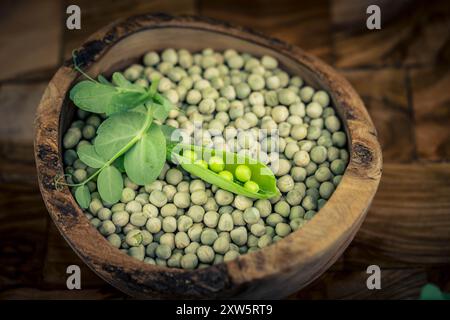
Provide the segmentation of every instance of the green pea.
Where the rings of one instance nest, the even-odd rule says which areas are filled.
[[[270,226],[274,227],[279,223],[283,222],[283,217],[280,215],[276,213],[271,213],[266,219],[266,223]]]
[[[200,240],[202,244],[207,245],[212,245],[214,242],[218,237],[216,230],[208,228],[205,228],[201,233]]]
[[[239,257],[239,252],[234,250],[231,250],[227,252],[224,256],[224,262],[226,262],[231,261]]]
[[[218,230],[221,231],[229,231],[233,230],[234,224],[231,214],[225,213],[220,216],[218,223]]]
[[[259,191],[259,186],[256,182],[250,180],[246,182],[245,181],[244,187],[250,191],[256,193]]]
[[[218,173],[224,170],[225,165],[222,158],[215,156],[214,156],[209,159],[209,168],[213,171]]]
[[[305,220],[309,220],[312,219],[317,212],[314,210],[309,210],[305,213],[304,218]]]
[[[197,267],[198,263],[198,259],[196,255],[192,253],[186,253],[181,259],[181,267],[184,269],[194,269]]]
[[[251,176],[251,171],[249,167],[245,165],[238,165],[235,170],[235,178],[242,182],[246,182],[250,180]]]
[[[107,238],[108,242],[113,246],[117,248],[120,248],[121,244],[121,240],[120,236],[114,233],[112,234],[110,234]]]
[[[174,204],[170,203],[169,203],[165,205],[161,208],[161,216],[164,217],[173,216],[171,217],[176,216],[177,212],[177,208]]]
[[[162,191],[158,190],[152,190],[149,197],[150,204],[151,203],[157,207],[160,208],[164,206],[167,202],[168,201],[167,197]]]
[[[130,219],[130,223],[137,227],[141,227],[145,225],[146,225],[147,219],[148,219],[146,215],[142,212],[135,212],[131,214]]]
[[[183,179],[183,175],[181,171],[177,169],[169,169],[166,174],[165,178],[168,183],[175,186],[179,184],[182,180]]]
[[[155,250],[156,255],[158,258],[166,260],[171,256],[172,252],[171,248],[167,245],[163,245],[165,244],[161,245],[158,245],[156,248],[156,252]]]
[[[216,212],[212,211],[208,211],[204,216],[203,221],[206,226],[210,228],[214,228],[217,227],[219,220],[219,214]]]
[[[233,175],[230,171],[225,170],[220,172],[219,171],[219,176],[220,176],[226,180],[231,181],[235,180]]]
[[[175,236],[175,244],[176,248],[181,249],[183,249],[187,247],[190,243],[190,239],[187,233],[185,232],[177,232]]]
[[[163,228],[164,232],[168,232],[171,233],[176,231],[177,227],[177,223],[176,218],[172,216],[167,216],[169,217],[165,217],[162,222],[162,230]]]
[[[247,230],[245,227],[240,227],[233,229],[230,233],[231,240],[238,246],[243,245],[248,242],[247,241],[248,237]]]
[[[311,149],[310,157],[311,155],[311,160],[315,162],[316,164],[320,164],[327,160],[327,150],[325,147],[321,146],[316,146]]]
[[[157,248],[159,244],[155,242],[152,242],[146,246],[146,255],[152,258],[155,258],[156,256],[156,248]]]
[[[145,249],[143,245],[139,245],[141,246],[135,246],[128,249],[128,254],[132,257],[137,259],[141,261],[143,261],[145,257]]]
[[[184,253],[186,254],[191,253],[195,254],[200,246],[201,245],[197,242],[192,242],[184,249]]]
[[[213,248],[216,253],[225,254],[228,250],[229,252],[230,245],[230,241],[227,237],[221,236],[219,236],[215,241],[213,245]]]
[[[254,207],[250,207],[250,208],[245,209],[243,216],[245,222],[249,224],[252,224],[257,223],[260,218],[260,214],[258,209]]]
[[[101,220],[110,220],[111,218],[112,213],[110,209],[106,208],[101,208],[97,213],[97,217]]]
[[[112,221],[116,227],[123,227],[128,224],[130,216],[128,212],[126,211],[117,211],[112,214]]]
[[[193,225],[193,221],[191,217],[183,215],[182,215],[178,218],[177,222],[178,230],[182,232],[187,232],[192,225]]]
[[[173,202],[178,208],[185,209],[189,207],[191,202],[190,195],[188,192],[178,192],[174,195]]]
[[[331,162],[330,168],[334,175],[341,175],[343,174],[345,170],[346,164],[343,160],[339,159],[337,159]]]
[[[198,191],[194,191],[191,195],[191,202],[195,205],[203,205],[207,202],[208,198],[206,192],[203,190],[196,190]]]
[[[162,227],[162,223],[160,219],[156,218],[149,218],[146,223],[146,229],[150,232],[154,234],[160,232]]]
[[[286,236],[292,231],[290,225],[286,223],[281,223],[283,222],[276,224],[275,230],[276,234],[281,237],[285,237]]]
[[[125,240],[128,245],[134,247],[141,245],[143,238],[141,231],[137,229],[134,229],[127,233]]]
[[[258,248],[264,248],[271,244],[272,242],[272,238],[271,236],[266,234],[267,235],[263,235],[258,239],[257,244]]]
[[[215,199],[218,205],[222,206],[226,206],[231,204],[232,203],[234,199],[234,195],[230,192],[225,190],[219,189],[215,194]]]

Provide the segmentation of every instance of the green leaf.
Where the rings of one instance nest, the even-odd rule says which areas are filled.
[[[166,139],[166,141],[173,142],[179,142],[181,138],[181,136],[176,134],[177,128],[171,126],[165,125],[160,125],[161,130],[163,133]]]
[[[113,164],[114,164],[114,165],[121,173],[125,173],[124,160],[124,155],[121,156],[115,160]]]
[[[108,115],[129,110],[134,108],[143,103],[149,98],[149,93],[139,86],[134,86],[130,88],[115,87],[109,84],[99,83],[87,80],[80,82],[73,87],[70,92],[70,97],[76,106],[83,110],[95,113],[105,113]]]
[[[81,208],[86,209],[88,208],[91,201],[91,195],[89,189],[86,185],[82,185],[78,187],[77,187],[75,191],[75,198]]]
[[[153,117],[157,120],[161,122],[164,122],[167,118],[169,114],[170,109],[171,108],[160,104],[154,103],[152,106],[152,111]]]
[[[178,162],[183,169],[207,182],[215,185],[225,190],[252,198],[265,199],[274,197],[279,195],[280,193],[276,185],[276,179],[272,171],[265,165],[261,162],[246,156],[239,155],[235,153],[220,151],[199,146],[183,144],[168,144],[167,150],[169,159],[174,162]],[[223,178],[216,173],[197,164],[191,162],[191,160],[182,156],[183,150],[192,150],[196,152],[198,157],[208,161],[211,156],[218,156],[223,158],[225,165],[225,170],[234,173],[238,165],[243,164],[247,165],[253,174],[251,180],[257,183],[261,189],[257,192],[253,192],[247,189],[242,185],[236,182],[230,181]]]
[[[114,95],[111,100],[110,106],[106,112],[108,116],[109,115],[129,110],[134,108],[142,104],[149,99],[149,94],[146,92],[123,91],[118,94]]]
[[[112,76],[112,79],[113,83],[120,87],[125,88],[133,88],[133,84],[123,76],[123,74],[119,72],[114,72]],[[137,86],[133,89],[140,88],[142,87]],[[144,91],[146,90],[142,90],[140,91]]]
[[[155,180],[160,174],[165,162],[166,154],[166,140],[163,133],[158,125],[152,124],[148,131],[125,155],[124,164],[127,176],[135,183],[141,185],[149,184]]]
[[[113,115],[104,121],[97,130],[97,136],[94,144],[96,152],[104,159],[110,159],[115,155],[140,133],[145,122],[145,116],[137,112],[127,112]]]
[[[117,89],[114,87],[109,85],[93,82],[89,80],[85,80],[78,83],[71,89],[70,94],[70,98],[74,103],[77,107],[83,110],[95,113],[104,113],[108,112],[113,96],[117,94]]]
[[[82,145],[78,148],[77,153],[81,161],[90,167],[95,168],[101,168],[104,164],[105,162],[101,156],[96,153],[94,145],[86,144],[86,145]]]
[[[100,172],[97,181],[97,185],[98,191],[102,199],[108,203],[112,204],[118,202],[121,198],[123,186],[123,181],[122,176],[118,169],[113,166],[108,166]]]

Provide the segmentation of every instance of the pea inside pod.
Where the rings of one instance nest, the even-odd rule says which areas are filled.
[[[179,164],[183,169],[205,181],[233,193],[246,196],[251,198],[266,199],[278,196],[280,193],[276,185],[276,179],[272,171],[264,164],[252,158],[234,153],[216,150],[199,146],[179,143],[168,143],[167,150],[167,158],[171,161]],[[196,152],[198,158],[204,159],[208,163],[211,158],[216,165],[219,159],[222,159],[223,166],[221,170],[233,173],[242,166],[246,166],[250,170],[251,176],[251,181],[255,184],[251,184],[252,188],[246,187],[245,184],[236,179],[232,181],[231,179],[202,165],[198,161],[192,161],[192,152]],[[256,184],[258,188],[253,185]]]

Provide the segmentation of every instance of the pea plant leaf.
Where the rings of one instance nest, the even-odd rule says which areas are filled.
[[[127,112],[113,115],[104,121],[97,130],[97,136],[94,144],[96,152],[104,159],[110,159],[115,155],[140,133],[145,122],[145,116],[137,112]]]
[[[152,106],[152,111],[153,117],[157,120],[161,122],[164,122],[167,118],[169,114],[170,108],[168,108],[165,106],[157,103],[153,103]]]
[[[159,175],[164,165],[166,156],[166,139],[160,127],[153,123],[146,134],[125,154],[124,163],[126,173],[131,180],[135,183],[141,185],[149,184],[155,180]]]
[[[101,156],[96,153],[94,145],[87,144],[79,147],[77,151],[78,156],[82,162],[89,166],[89,167],[96,168],[101,168],[104,164],[105,162]]]
[[[113,83],[120,87],[125,88],[135,89],[141,91],[145,91],[143,88],[136,85],[134,85],[128,80],[124,77],[122,73],[118,72],[114,72],[112,76],[112,79]]]
[[[94,82],[89,80],[85,80],[78,83],[71,89],[70,94],[70,98],[74,103],[77,107],[83,110],[95,113],[105,113],[109,110],[112,98],[117,92],[117,90],[114,86]]]
[[[109,115],[120,112],[126,111],[132,109],[145,102],[149,97],[149,93],[139,86],[127,87],[115,87],[110,84],[95,82],[88,80],[84,80],[75,85],[70,92],[70,98],[76,106],[83,110],[95,113],[105,113]]]
[[[124,160],[124,155],[121,156],[115,160],[113,164],[114,164],[114,165],[121,173],[125,173]]]
[[[78,186],[75,191],[75,198],[81,208],[86,209],[88,208],[91,201],[91,197],[88,186],[86,185],[80,185],[82,186]]]
[[[149,93],[144,91],[143,92],[139,91],[131,91],[121,88],[119,88],[120,91],[112,97],[110,103],[109,108],[104,112],[108,115],[129,110],[134,108],[142,104],[149,99]]]
[[[102,170],[98,176],[97,185],[98,191],[102,199],[108,203],[112,204],[118,202],[121,198],[123,186],[123,182],[122,175],[116,167],[112,166],[108,166]]]

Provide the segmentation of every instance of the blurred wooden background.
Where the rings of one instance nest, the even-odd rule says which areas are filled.
[[[349,79],[363,98],[377,128],[383,149],[385,165],[381,185],[365,222],[350,246],[336,264],[313,284],[291,297],[305,299],[415,299],[426,282],[434,282],[446,291],[450,291],[450,7],[449,1],[417,1],[319,0],[313,1],[279,0],[242,1],[238,0],[122,0],[74,1],[44,0],[40,1],[2,0],[0,4],[0,175],[0,299],[40,298],[83,299],[127,298],[91,272],[75,255],[58,233],[49,218],[38,190],[32,149],[34,112],[47,83],[59,65],[92,32],[117,18],[144,12],[167,12],[173,14],[200,14],[251,27],[299,46],[318,56],[336,68]],[[65,269],[70,264],[82,265],[82,291],[68,291],[65,286]],[[65,30],[66,6],[75,3],[82,9],[82,30],[76,31]],[[382,30],[370,31],[365,28],[367,4],[379,4],[382,9]],[[366,287],[366,267],[373,263],[382,268],[382,290],[369,291]]]

